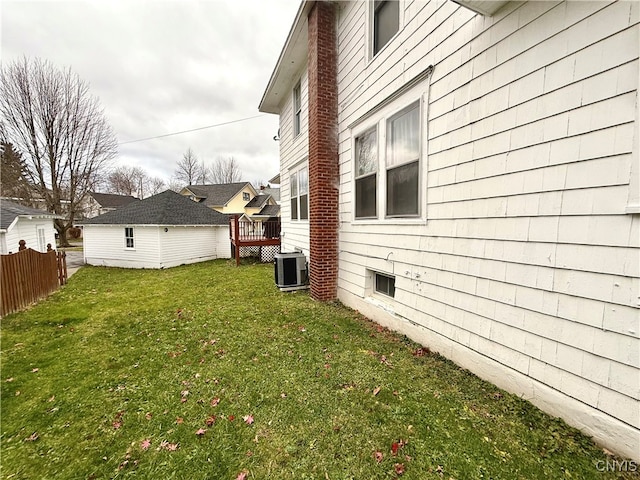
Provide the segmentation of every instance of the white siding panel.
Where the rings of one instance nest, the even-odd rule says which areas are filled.
[[[622,438],[623,452],[637,451],[637,382],[639,363],[640,220],[625,213],[632,166],[638,83],[638,10],[634,2],[511,2],[493,17],[475,15],[451,2],[406,2],[404,27],[374,60],[366,58],[366,3],[350,2],[341,11],[338,27],[339,141],[341,175],[339,297],[351,306],[428,344],[495,380],[496,374],[485,370],[484,363],[503,366],[510,380],[521,374],[526,379],[515,388],[549,410],[556,394],[575,416],[564,416],[613,447],[611,438]],[[353,163],[350,125],[429,65],[436,66],[430,80],[426,174],[427,222],[410,224],[388,221],[353,222]],[[396,298],[383,300],[373,296],[368,280],[371,270],[396,276]],[[308,232],[292,229],[283,240],[293,246],[307,238]],[[282,170],[295,159],[285,156]]]

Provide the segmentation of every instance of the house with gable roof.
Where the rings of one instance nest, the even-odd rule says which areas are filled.
[[[339,300],[377,322],[405,334],[504,389],[520,395],[592,436],[597,442],[624,456],[640,460],[640,180],[638,112],[640,2],[562,2],[463,0],[302,1],[258,109],[279,116],[280,170],[282,205],[282,250],[301,250],[308,258],[311,296],[319,300]]]
[[[0,199],[0,254],[14,253],[18,251],[20,241],[24,239],[27,247],[40,252],[46,252],[48,244],[55,250],[56,246],[54,220],[63,216],[25,206],[6,199]]]
[[[99,216],[85,220],[79,224],[83,225],[85,263],[92,265],[132,268],[165,268],[215,259],[231,257],[228,216],[211,209],[171,190],[140,200]]]
[[[82,209],[83,218],[91,218],[108,212],[129,204],[130,203],[139,199],[130,195],[124,195],[94,192],[89,192],[84,202]]]
[[[236,214],[241,215],[245,213],[245,207],[257,194],[255,188],[248,182],[238,182],[226,184],[192,185],[185,186],[179,193],[198,203],[201,203],[210,208],[225,214]]]

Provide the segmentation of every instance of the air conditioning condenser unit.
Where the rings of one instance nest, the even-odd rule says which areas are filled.
[[[300,252],[293,252],[289,253],[279,253],[275,255],[274,260],[275,285],[283,291],[287,291],[308,288],[308,275],[306,258],[304,254]]]

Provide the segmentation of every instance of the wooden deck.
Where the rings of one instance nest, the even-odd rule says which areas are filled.
[[[246,247],[278,246],[281,244],[280,233],[280,218],[273,218],[262,221],[258,221],[240,220],[239,216],[235,215],[230,220],[229,228],[231,244],[233,249],[236,261],[236,265],[239,265],[240,259],[240,247]]]

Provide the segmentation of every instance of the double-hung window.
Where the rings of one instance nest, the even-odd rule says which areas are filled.
[[[355,216],[358,218],[375,218],[377,215],[377,181],[378,159],[377,128],[373,127],[362,134],[355,139],[356,178],[355,180],[356,200],[355,198],[356,211]]]
[[[387,121],[386,154],[386,216],[419,216],[419,176],[420,142],[420,112],[419,103],[415,103],[394,116]]]
[[[290,192],[291,220],[308,220],[308,215],[309,185],[308,170],[306,166],[290,172]]]
[[[361,220],[419,218],[423,215],[421,187],[423,183],[423,175],[421,165],[423,133],[423,127],[421,101],[420,100],[393,108],[389,107],[364,122],[364,130],[356,129],[353,142],[354,176],[354,219]]]
[[[298,81],[293,90],[293,133],[294,137],[298,136],[301,131],[301,115],[302,111],[301,92],[301,83],[302,82]]]
[[[135,248],[134,247],[134,231],[133,227],[125,227],[125,247],[131,249]]]

